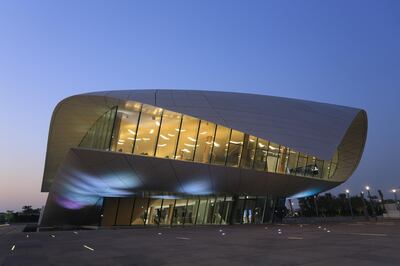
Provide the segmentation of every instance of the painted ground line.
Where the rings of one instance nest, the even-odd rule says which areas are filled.
[[[366,233],[350,233],[348,234],[353,235],[368,236],[378,236],[380,237],[387,236],[387,234],[382,234]]]
[[[84,245],[82,246],[89,250],[94,251],[94,249],[86,245]]]

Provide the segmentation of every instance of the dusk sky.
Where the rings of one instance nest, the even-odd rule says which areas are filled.
[[[245,92],[311,100],[361,108],[367,110],[369,123],[367,142],[362,160],[357,170],[346,183],[333,190],[336,194],[347,188],[358,193],[366,184],[370,185],[374,193],[379,188],[391,197],[389,190],[400,186],[399,156],[400,140],[399,102],[400,98],[400,0],[354,1],[347,0],[269,1],[99,1],[25,1],[5,0],[0,2],[0,84],[1,122],[0,139],[2,151],[0,155],[0,212],[10,209],[18,210],[24,205],[43,206],[48,193],[40,193],[50,119],[55,105],[65,97],[86,92],[119,89],[191,89]]]

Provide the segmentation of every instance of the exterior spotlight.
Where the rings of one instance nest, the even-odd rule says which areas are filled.
[[[346,189],[345,191],[348,195],[350,193],[349,189]]]
[[[396,189],[392,189],[391,191],[392,193],[396,193]]]
[[[364,188],[368,191],[371,189],[369,188],[371,187],[367,186]]]

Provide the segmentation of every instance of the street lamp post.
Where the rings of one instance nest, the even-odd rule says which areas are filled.
[[[352,218],[354,217],[354,214],[353,213],[351,201],[350,194],[349,195],[350,191],[347,189],[346,188],[346,193],[348,200],[350,210]]]
[[[369,216],[367,208],[364,197],[364,193],[365,192],[361,191],[360,195],[363,205],[363,209],[366,220],[369,220]]]
[[[375,209],[372,199],[370,191],[370,187],[368,186],[365,187],[367,191],[370,204],[372,211],[372,216],[376,218],[377,218]]]
[[[392,192],[394,196],[395,204],[396,208],[399,209],[400,209],[399,202],[398,201],[396,191],[397,193],[396,189],[392,189]]]

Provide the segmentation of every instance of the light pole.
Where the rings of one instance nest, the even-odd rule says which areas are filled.
[[[396,195],[397,190],[396,189],[392,189],[392,192],[394,196],[395,204],[396,208],[399,209],[400,209],[399,204],[397,197],[397,193]]]
[[[368,186],[366,186],[365,189],[367,190],[368,196],[372,211],[372,216],[376,218],[376,214],[374,206],[371,195],[370,191],[370,187]]]
[[[352,218],[354,217],[352,207],[350,195],[349,193],[350,193],[349,189],[345,189],[347,190],[345,191],[347,196],[350,210]]]
[[[361,191],[360,195],[363,205],[363,209],[366,220],[369,220],[369,215],[365,201],[364,197],[364,193],[365,192]]]

